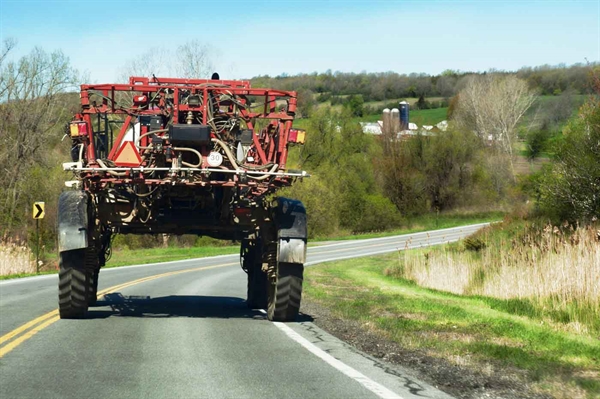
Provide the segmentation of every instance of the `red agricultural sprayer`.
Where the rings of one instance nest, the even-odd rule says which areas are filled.
[[[289,145],[304,144],[305,132],[292,128],[296,107],[296,92],[251,88],[249,82],[221,80],[212,80],[132,77],[128,84],[81,85],[81,110],[69,124],[67,133],[72,142],[71,152],[72,162],[64,163],[64,169],[73,172],[75,178],[66,183],[72,190],[63,192],[59,200],[59,242],[60,254],[59,309],[62,318],[84,318],[89,305],[95,302],[99,271],[110,252],[111,237],[115,234],[194,234],[241,241],[241,265],[248,275],[248,305],[254,308],[266,308],[270,320],[291,320],[298,314],[302,287],[302,273],[306,255],[306,216],[304,207],[299,201],[271,196],[277,189],[291,185],[296,179],[308,176],[305,172],[286,169]]]

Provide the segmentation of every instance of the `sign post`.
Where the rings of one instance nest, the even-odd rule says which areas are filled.
[[[39,255],[40,245],[39,224],[39,220],[44,218],[45,214],[45,202],[35,202],[33,205],[33,211],[32,213],[33,217],[36,221],[36,273],[39,273]]]

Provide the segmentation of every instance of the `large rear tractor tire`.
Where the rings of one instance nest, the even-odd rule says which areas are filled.
[[[268,319],[272,321],[294,321],[297,317],[299,312],[302,292],[303,272],[304,267],[302,264],[288,263],[279,263],[277,269],[277,277],[275,283],[269,285],[269,297],[267,313]]]
[[[267,252],[269,271],[269,296],[267,312],[268,319],[272,321],[294,321],[299,313],[301,301],[304,264],[306,260],[307,234],[307,220],[305,207],[300,201],[279,197],[273,211],[273,219],[275,223],[276,234],[273,234],[273,241]]]
[[[59,290],[59,312],[61,319],[76,319],[85,317],[88,307],[89,296],[93,286],[93,277],[91,272],[85,268],[85,249],[77,249],[75,250],[65,251],[60,253]]]
[[[99,231],[95,225],[94,206],[89,193],[78,191],[66,191],[61,193],[58,204],[58,220],[60,261],[59,280],[59,314],[62,319],[76,319],[85,317],[89,306],[96,303],[101,248],[99,244]]]

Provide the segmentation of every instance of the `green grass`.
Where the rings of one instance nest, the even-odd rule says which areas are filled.
[[[168,248],[155,248],[127,250],[114,251],[113,255],[107,263],[106,268],[137,264],[147,264],[206,257],[229,254],[238,254],[240,250],[238,246],[229,246],[227,247],[212,247]]]
[[[527,158],[529,154],[528,149],[528,144],[525,142],[518,142],[515,146],[515,150],[514,154],[517,155]],[[541,151],[536,157],[536,158],[541,159],[551,159],[554,154],[550,152],[546,151]]]
[[[293,127],[299,129],[308,129],[310,121],[310,118],[301,118],[297,119],[294,119],[293,123]]]
[[[407,98],[403,98],[391,99],[376,101],[369,101],[364,103],[362,107],[366,108],[368,107],[377,109],[378,107],[382,112],[385,107],[398,108],[399,102],[403,101],[407,101],[410,105],[411,111],[415,105],[418,101],[419,97],[409,97]],[[330,107],[337,111],[341,111],[344,105],[342,104],[331,105],[331,101],[327,101],[325,102],[317,104],[317,108]],[[442,97],[427,97],[426,100],[430,102],[439,102],[445,99]],[[338,97],[345,98],[351,97],[350,95],[341,95]]]
[[[40,273],[21,273],[6,275],[0,275],[0,280],[5,280],[19,278],[34,276],[40,275],[53,274],[58,273],[54,270],[47,270],[43,271],[40,271]]]
[[[536,159],[551,159],[553,155],[552,153],[546,152],[540,152],[536,157]],[[515,155],[522,156],[520,157],[528,158],[529,154],[529,152],[525,149],[520,149],[515,152]]]
[[[556,101],[560,101],[558,96],[546,95],[538,96],[534,103],[525,114],[520,124],[522,126],[530,126],[536,118],[540,118],[544,117],[543,113],[548,112],[548,108],[553,107]],[[571,118],[576,117],[580,108],[589,96],[584,94],[578,94],[576,95],[572,95],[571,104],[572,107]],[[569,121],[562,121],[556,127],[560,132]]]
[[[448,359],[465,359],[469,367],[476,369],[489,364],[497,368],[516,368],[524,370],[529,380],[543,388],[566,390],[565,398],[583,390],[590,398],[600,394],[600,342],[596,337],[569,333],[561,329],[559,323],[545,323],[538,310],[526,301],[505,300],[476,296],[461,296],[419,287],[412,282],[385,275],[386,269],[397,261],[398,253],[381,256],[336,262],[309,268],[305,272],[305,295],[332,310],[336,316],[361,322],[368,325],[404,347],[426,351],[431,355]]]
[[[440,122],[447,119],[447,108],[436,108],[438,109],[416,110],[410,110],[410,122],[416,123],[419,127],[425,125],[435,125]],[[372,115],[366,115],[360,118],[354,118],[354,122],[376,122],[382,119],[382,114],[376,114]],[[296,128],[305,129],[309,128],[310,118],[302,118],[300,119],[295,119],[292,125]]]
[[[419,127],[425,125],[434,125],[442,121],[447,119],[447,108],[436,108],[438,109],[414,110],[410,109],[410,122],[417,124]],[[382,119],[382,114],[376,114],[374,115],[368,115],[361,118],[356,118],[357,121],[364,122],[375,122]]]

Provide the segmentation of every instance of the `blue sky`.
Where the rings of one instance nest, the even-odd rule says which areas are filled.
[[[129,60],[157,46],[173,47],[195,38],[215,48],[213,60],[222,78],[246,78],[262,74],[273,75],[331,71],[358,72],[394,71],[401,73],[421,72],[435,74],[447,69],[478,71],[491,69],[514,70],[523,66],[600,61],[600,0],[512,1],[423,0],[419,1],[390,0],[254,1],[80,1],[0,0],[0,37],[15,37],[19,43],[13,57],[27,53],[36,45],[48,50],[60,49],[69,56],[74,67],[89,74],[91,82],[114,82]]]

